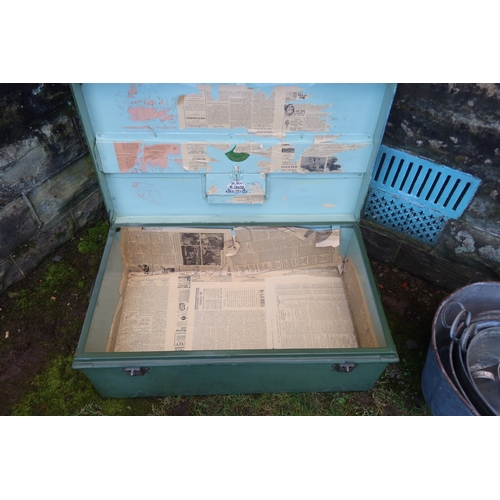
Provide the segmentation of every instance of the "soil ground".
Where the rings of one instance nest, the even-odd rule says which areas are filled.
[[[83,229],[46,259],[35,271],[0,295],[0,415],[34,415],[67,414],[82,404],[80,411],[72,414],[103,414],[102,404],[78,399],[78,392],[88,390],[89,383],[84,376],[71,370],[71,358],[77,344],[87,308],[92,284],[97,273],[108,229],[104,212],[99,217]],[[418,409],[417,414],[429,414],[420,389],[420,379],[431,334],[432,317],[439,304],[449,292],[402,271],[375,260],[371,260],[372,271],[377,281],[386,315],[400,358],[400,363],[390,365],[372,391],[332,395],[328,401],[324,395],[313,395],[316,414],[325,414],[322,404],[349,404],[341,412],[350,414],[412,415]],[[177,415],[208,414],[267,414],[262,409],[255,410],[257,395],[248,395],[235,402],[235,398],[179,397],[147,402],[149,410],[138,409],[128,400],[122,401],[121,414],[150,414]],[[66,389],[60,378],[54,387],[54,396],[44,395],[37,398],[31,397],[30,402],[19,406],[31,394],[52,383],[47,377],[56,370],[59,377],[76,378],[76,382]],[[63,403],[75,402],[72,410],[52,406],[52,398],[60,398],[63,390],[67,390]],[[301,413],[300,405],[304,402],[304,413],[309,412],[312,404],[310,398],[302,401],[292,413]],[[221,405],[230,401],[234,404],[230,409]],[[398,398],[387,398],[388,391]],[[268,404],[278,404],[275,399]]]

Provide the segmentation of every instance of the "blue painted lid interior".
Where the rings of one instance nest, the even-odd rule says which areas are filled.
[[[83,84],[74,88],[107,207],[113,218],[123,221],[185,222],[185,218],[198,222],[215,223],[224,220],[243,222],[296,221],[351,221],[359,219],[395,89],[395,85],[375,84]]]

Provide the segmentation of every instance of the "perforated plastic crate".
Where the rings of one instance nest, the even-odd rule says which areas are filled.
[[[457,219],[461,215],[472,199],[481,181],[471,175],[452,169],[386,146],[381,146],[376,162],[364,210],[364,218],[428,244],[433,245],[448,219]]]

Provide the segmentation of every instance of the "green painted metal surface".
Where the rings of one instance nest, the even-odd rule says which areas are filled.
[[[123,270],[119,245],[119,233],[115,225],[111,228],[80,339],[75,355],[73,367],[82,370],[103,397],[136,397],[178,395],[280,392],[316,392],[369,390],[389,363],[398,362],[396,350],[389,330],[369,266],[359,229],[356,224],[347,223],[340,226],[342,245],[346,255],[356,266],[379,347],[351,349],[308,349],[220,351],[196,351],[121,353],[105,351],[111,325],[119,299],[118,287]],[[351,372],[338,372],[332,367],[355,364]],[[132,370],[140,373],[141,367],[146,373],[133,376],[128,373]]]

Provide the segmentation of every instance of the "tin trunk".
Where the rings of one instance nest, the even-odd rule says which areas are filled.
[[[398,360],[363,245],[358,222],[395,89],[393,85],[296,84],[282,85],[85,84],[72,86],[112,225],[73,364],[86,374],[103,397],[165,396],[164,395],[368,390],[389,364]]]

